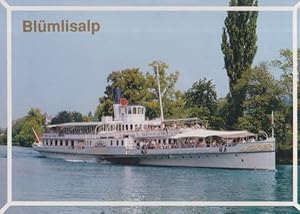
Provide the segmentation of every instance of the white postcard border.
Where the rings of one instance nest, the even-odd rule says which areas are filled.
[[[151,206],[152,207],[202,207],[206,206],[221,207],[251,207],[255,206],[260,207],[294,207],[300,211],[300,206],[298,202],[298,156],[297,133],[298,129],[297,118],[297,83],[298,79],[297,66],[297,58],[298,40],[297,36],[298,30],[297,28],[298,10],[300,6],[300,2],[293,6],[259,6],[255,7],[207,6],[11,6],[4,0],[0,0],[0,4],[6,9],[7,33],[7,203],[0,209],[0,213],[4,213],[9,207],[16,206],[53,206],[57,207],[64,206],[79,206],[124,207],[132,206],[137,207]],[[293,185],[293,194],[292,201],[14,201],[12,197],[12,110],[12,13],[15,11],[134,11],[162,11],[164,12],[195,11],[273,11],[282,12],[286,11],[292,13],[293,55]]]

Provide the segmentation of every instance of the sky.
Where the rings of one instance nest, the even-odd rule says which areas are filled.
[[[62,110],[79,111],[86,114],[90,111],[94,112],[98,102],[98,98],[103,95],[106,84],[106,77],[111,71],[137,67],[144,71],[151,71],[148,64],[154,60],[161,60],[169,64],[169,72],[180,71],[180,77],[176,87],[181,90],[187,90],[196,81],[205,77],[213,80],[219,97],[225,96],[228,92],[228,80],[224,66],[223,55],[220,49],[222,29],[227,12],[63,12],[14,12],[13,17],[13,119],[24,116],[31,107],[36,107],[49,114],[53,115]],[[258,50],[253,64],[278,58],[280,49],[287,48],[292,48],[291,13],[285,12],[259,12],[257,32],[258,36]],[[86,33],[22,33],[22,23],[23,19],[36,20],[58,21],[65,19],[72,21],[83,21],[90,19],[101,23],[101,31],[93,35]],[[5,51],[1,51],[0,56],[0,127],[5,127],[6,114]],[[0,6],[0,50],[5,50],[5,10]],[[202,1],[200,5],[227,5],[227,1]],[[10,4],[38,4],[42,1],[24,1],[10,0]],[[261,5],[282,5],[282,1],[266,1],[259,1]],[[155,5],[163,4],[170,5],[171,1],[153,1]],[[58,4],[57,1],[43,1],[43,4]],[[284,1],[288,5],[293,5],[296,0]],[[185,1],[184,4],[194,5],[196,1]],[[82,4],[83,1],[63,1],[65,2]],[[172,0],[172,5],[184,3],[177,1]],[[280,73],[274,69],[274,76],[279,77]],[[127,5],[133,2],[128,0],[121,3]],[[114,0],[111,4],[119,4],[120,2]],[[140,1],[139,4],[146,4],[148,1]],[[88,1],[94,5],[96,1]],[[97,1],[101,5],[105,1]]]

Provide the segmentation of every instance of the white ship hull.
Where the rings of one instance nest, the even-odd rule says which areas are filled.
[[[239,169],[256,169],[275,170],[275,152],[259,152],[255,153],[241,153],[235,154],[231,153],[221,154],[209,154],[205,155],[201,154],[190,155],[180,156],[176,157],[176,156],[170,158],[168,157],[160,159],[161,158],[146,158],[142,160],[138,163],[142,165],[165,166],[172,166],[193,167],[216,168]]]
[[[43,157],[57,159],[61,159],[66,161],[79,162],[100,162],[101,158],[100,160],[97,156],[93,155],[80,154],[68,153],[54,152],[44,151],[38,150],[39,152]]]
[[[149,165],[150,166],[171,166],[194,167],[216,168],[239,169],[252,169],[275,170],[275,152],[273,148],[268,151],[247,151],[247,147],[253,149],[253,145],[237,145],[236,147],[228,148],[228,152],[219,152],[217,148],[203,148],[199,149],[195,148],[189,149],[179,149],[175,152],[174,149],[152,150],[148,150],[146,154],[141,154],[141,150],[125,150],[119,149],[118,151],[103,148],[102,150],[76,150],[51,148],[35,147],[35,149],[41,153],[45,157],[62,159],[70,161],[100,162],[104,160],[119,164]],[[260,143],[262,145],[268,146],[264,143]]]

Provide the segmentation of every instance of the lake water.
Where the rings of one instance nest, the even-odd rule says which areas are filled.
[[[290,201],[292,194],[292,166],[277,166],[277,172],[265,171],[211,169],[172,167],[156,167],[124,166],[108,164],[73,162],[43,158],[36,152],[30,148],[13,147],[13,200],[130,200],[134,201],[169,200],[229,200],[265,200]],[[39,208],[10,208],[7,213],[132,213],[255,213],[298,213],[292,208],[224,208],[220,207],[202,208],[197,207],[189,208],[134,208],[130,207],[124,208],[107,208],[97,207],[75,208],[66,207],[56,208]],[[5,179],[6,165],[6,147],[0,145],[0,165],[1,169],[0,186],[0,201],[2,206],[5,200],[6,183]]]

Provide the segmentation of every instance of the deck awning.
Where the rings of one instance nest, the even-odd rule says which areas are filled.
[[[256,137],[256,134],[246,131],[221,131],[202,129],[195,129],[193,130],[188,130],[178,134],[171,137],[172,139],[189,138],[202,138],[211,137],[215,136],[223,138],[239,138],[252,137]]]

